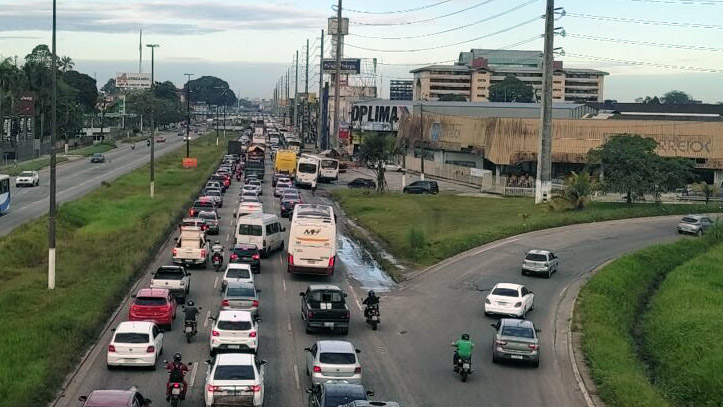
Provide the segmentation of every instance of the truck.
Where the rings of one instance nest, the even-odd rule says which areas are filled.
[[[171,265],[173,266],[162,266],[157,269],[153,276],[150,284],[150,288],[163,288],[167,289],[178,299],[179,303],[185,303],[185,300],[190,290],[190,278],[191,274],[182,266]]]
[[[242,155],[243,153],[243,143],[240,141],[236,140],[232,140],[228,142],[228,154]]]
[[[297,156],[295,152],[290,150],[278,150],[275,156],[274,167],[274,171],[278,173],[285,173],[289,175],[292,179],[296,171],[297,161]]]
[[[206,233],[198,227],[181,227],[181,234],[177,239],[176,245],[172,250],[174,264],[187,265],[185,264],[206,266],[208,263],[210,248],[209,242],[206,239]]]
[[[263,145],[267,144],[266,143],[266,136],[265,136],[263,127],[255,127],[254,132],[252,138],[252,144]]]
[[[306,291],[300,293],[301,299],[301,309],[302,319],[305,321],[306,333],[311,333],[316,329],[322,329],[332,331],[338,331],[342,334],[348,334],[350,316],[350,312],[346,303],[346,298],[347,294],[341,290],[338,286],[327,284],[312,284],[307,287]]]

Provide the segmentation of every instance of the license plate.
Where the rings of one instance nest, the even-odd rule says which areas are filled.
[[[335,324],[336,323],[330,322],[325,322],[324,325],[324,327],[329,328],[334,328]]]
[[[181,389],[179,388],[174,387],[172,390],[172,394],[175,395],[180,395],[181,393]]]
[[[520,360],[524,358],[523,357],[519,355],[511,355],[511,359],[516,359]]]
[[[231,349],[239,349],[240,347],[240,345],[228,345],[228,348]]]
[[[185,328],[185,332],[189,332],[189,333],[193,331],[193,328],[189,326]]]
[[[378,321],[378,316],[374,315],[372,317],[372,321]]]
[[[315,260],[308,260],[309,264],[315,264],[318,262]]]
[[[468,363],[464,363],[466,364],[463,364],[463,369],[468,370],[469,370],[470,366]]]

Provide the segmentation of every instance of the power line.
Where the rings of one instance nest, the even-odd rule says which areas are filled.
[[[629,65],[646,66],[656,67],[669,69],[684,70],[715,73],[723,73],[723,69],[703,68],[699,67],[687,66],[664,64],[641,61],[634,61],[603,57],[594,56],[581,54],[565,53],[565,56],[576,58],[586,59],[598,61],[620,63]]]
[[[385,23],[372,23],[354,22],[350,23],[356,25],[373,26],[384,26],[407,25],[415,24],[419,23],[433,21],[444,18],[459,14],[492,2],[496,0],[486,0],[466,8],[447,14],[420,20],[403,22]]]
[[[656,25],[676,27],[712,29],[723,29],[723,26],[719,25],[715,25],[695,23],[673,22],[663,21],[645,20],[631,19],[618,17],[600,16],[584,14],[568,13],[565,16],[568,17],[606,21],[630,23],[650,25]]]
[[[415,52],[439,49],[455,46],[472,42],[510,31],[512,30],[539,20],[539,16],[507,28],[488,34],[477,37],[472,39],[449,44],[432,47],[413,49],[402,49],[390,50],[370,48],[358,46],[346,43],[345,46],[369,51],[382,52]]]
[[[682,5],[723,5],[723,1],[705,0],[629,0],[627,1],[650,3],[677,4]]]
[[[594,36],[570,33],[566,33],[566,37],[597,41],[602,41],[626,44],[650,46],[657,47],[675,49],[681,49],[702,51],[723,52],[723,48],[719,48],[699,46],[664,43],[630,40],[613,38],[599,37]]]
[[[455,31],[466,28],[492,20],[520,9],[528,5],[538,2],[540,0],[529,0],[524,3],[492,16],[467,24],[453,28],[437,32],[418,35],[411,36],[391,37],[368,36],[350,33],[349,36],[376,39],[392,40],[405,39],[410,39],[428,37]]]
[[[432,8],[442,4],[449,2],[453,0],[444,0],[436,3],[409,9],[389,11],[384,11],[378,12],[358,10],[346,8],[342,11],[347,12],[365,14],[371,14],[375,15],[388,14],[404,13],[422,10]],[[332,6],[333,11],[336,9],[336,5]]]

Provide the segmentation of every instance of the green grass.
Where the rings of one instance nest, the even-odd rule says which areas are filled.
[[[69,155],[73,155],[90,156],[96,153],[104,153],[117,147],[114,141],[103,141],[103,142],[91,145],[92,146],[85,147],[78,149],[69,151]]]
[[[219,161],[225,147],[199,140],[193,147],[200,164],[197,169],[182,169],[181,162],[184,152],[180,150],[162,157],[156,163],[156,197],[152,201],[148,196],[148,168],[144,167],[128,174],[78,200],[62,205],[58,210],[57,288],[51,292],[47,291],[47,225],[46,217],[32,221],[0,239],[0,359],[0,406],[44,405],[53,398],[66,376],[77,363],[84,350],[93,343],[103,325],[155,252]]]
[[[2,167],[0,167],[0,174],[6,174],[11,176],[15,176],[19,175],[23,171],[38,171],[50,165],[50,160],[49,156],[42,158],[20,162],[19,162],[17,166],[10,165]],[[57,154],[56,159],[57,163],[59,163],[69,160],[65,157]]]
[[[645,317],[644,332],[644,350],[651,363],[655,386],[670,400],[679,406],[713,407],[723,405],[723,340],[723,320],[720,315],[723,310],[723,245],[719,245],[670,272],[652,299],[649,310]]]
[[[706,205],[702,204],[689,205],[644,203],[629,205],[622,203],[591,203],[587,209],[580,211],[555,211],[544,205],[535,205],[531,198],[491,198],[469,197],[446,194],[432,196],[391,193],[380,195],[373,193],[351,190],[335,190],[334,195],[350,218],[354,219],[384,242],[391,253],[398,258],[419,265],[430,265],[474,247],[506,237],[529,231],[580,223],[649,216],[707,212],[714,212],[718,210],[717,204]]]

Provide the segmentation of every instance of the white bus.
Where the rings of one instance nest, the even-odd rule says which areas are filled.
[[[297,164],[295,182],[297,186],[308,186],[310,187],[318,181],[319,169],[320,168],[319,161],[317,157],[304,154],[298,159]]]
[[[319,181],[324,181],[329,182],[338,180],[339,168],[339,160],[331,158],[325,157],[318,157],[320,164],[319,177]]]
[[[300,154],[303,146],[302,141],[295,137],[287,137],[286,142],[288,151],[289,150],[290,150],[294,151],[297,155]]]
[[[296,274],[333,275],[335,266],[337,243],[336,218],[332,207],[327,205],[299,204],[294,209],[290,229],[288,245],[288,253],[287,272]]]
[[[0,215],[2,215],[10,210],[11,199],[10,188],[10,176],[0,174]]]

